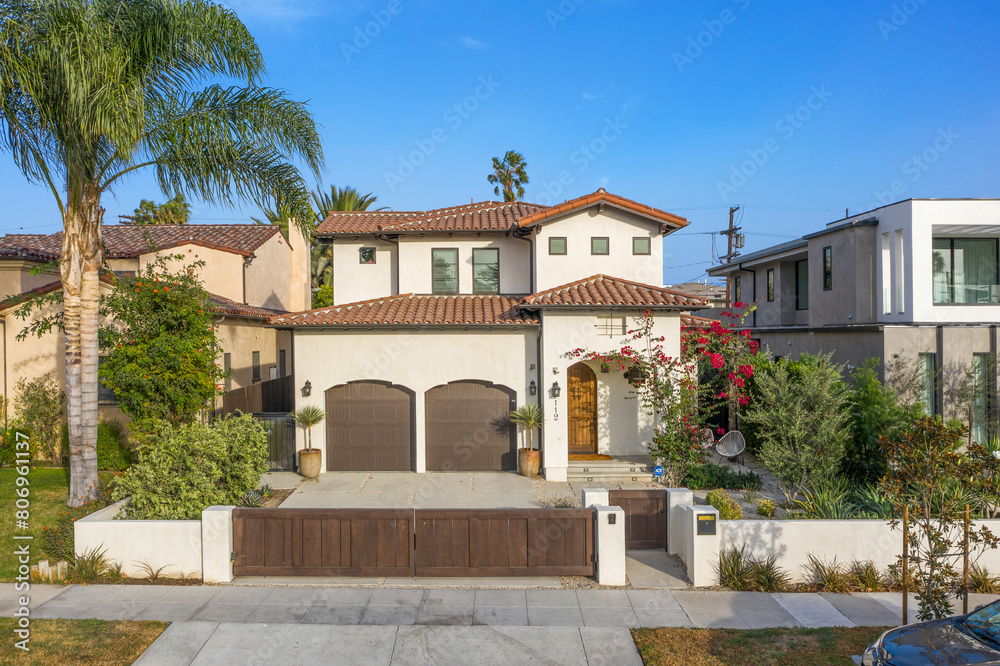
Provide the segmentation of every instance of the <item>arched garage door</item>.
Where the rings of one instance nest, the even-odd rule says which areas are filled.
[[[414,427],[414,411],[415,395],[409,389],[386,382],[358,381],[330,388],[326,392],[327,471],[409,471],[413,469]]]
[[[426,413],[426,465],[428,471],[490,471],[517,469],[516,431],[506,420],[507,413],[516,408],[516,392],[508,387],[487,382],[470,380],[453,382],[430,389],[425,393]]]

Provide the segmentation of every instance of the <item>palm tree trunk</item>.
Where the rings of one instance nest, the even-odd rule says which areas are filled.
[[[98,345],[98,317],[100,293],[99,272],[101,261],[100,227],[104,212],[100,205],[100,195],[95,189],[73,196],[74,188],[70,185],[64,224],[60,269],[63,286],[65,339],[66,381],[70,468],[69,506],[78,506],[99,495],[96,447],[98,415],[97,399],[99,350]]]

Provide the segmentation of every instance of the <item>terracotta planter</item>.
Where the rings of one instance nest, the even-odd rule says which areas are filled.
[[[318,478],[321,471],[322,461],[322,451],[319,449],[303,450],[299,451],[299,461],[300,475],[306,478],[311,479]]]
[[[518,449],[518,466],[521,475],[528,477],[538,476],[540,463],[540,451],[524,448]]]

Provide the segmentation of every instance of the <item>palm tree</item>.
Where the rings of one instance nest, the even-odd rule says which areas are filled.
[[[321,408],[315,405],[305,405],[292,412],[291,416],[295,423],[301,427],[306,431],[306,451],[312,451],[311,440],[311,428],[324,420],[325,416],[325,411]]]
[[[352,187],[339,188],[331,184],[329,192],[317,190],[312,193],[316,223],[321,223],[327,216],[328,212],[353,211],[366,211],[376,202],[377,197],[371,193],[360,195],[356,189]],[[384,206],[374,210],[385,210]]]
[[[526,172],[527,164],[520,153],[513,151],[508,151],[502,160],[493,157],[493,173],[488,176],[488,181],[495,185],[494,194],[499,195],[502,189],[505,202],[512,202],[523,198],[525,191],[523,185],[530,183]]]
[[[521,407],[513,411],[508,415],[508,419],[517,426],[521,431],[527,431],[529,442],[529,450],[533,450],[533,433],[536,428],[540,428],[543,424],[544,420],[544,415],[541,406],[537,404],[526,404]]]
[[[57,2],[0,1],[0,143],[27,178],[48,188],[56,199],[63,221],[60,273],[62,279],[70,465],[69,505],[76,506],[98,495],[96,443],[97,430],[99,270],[102,264],[102,195],[135,171],[153,169],[163,194],[187,193],[210,203],[232,205],[238,200],[285,208],[301,221],[311,222],[308,189],[299,170],[289,160],[300,160],[318,175],[324,159],[315,121],[303,104],[288,99],[283,92],[258,86],[265,69],[258,45],[233,11],[204,0],[61,0]],[[222,77],[241,83],[228,87],[205,83]]]

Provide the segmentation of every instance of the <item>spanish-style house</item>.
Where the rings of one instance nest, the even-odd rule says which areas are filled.
[[[574,466],[599,457],[643,457],[653,433],[653,422],[629,396],[631,388],[622,371],[579,360],[568,353],[579,347],[604,352],[619,348],[634,320],[650,311],[656,334],[664,336],[667,353],[680,354],[681,314],[705,305],[701,299],[662,287],[662,237],[688,225],[685,219],[600,190],[552,208],[519,202],[485,202],[423,212],[333,212],[318,227],[317,236],[332,245],[334,306],[271,318],[271,325],[294,332],[297,407],[310,404],[326,409],[326,419],[312,433],[324,453],[326,470],[476,471],[516,469],[517,434],[505,421],[510,410],[537,401],[546,413],[539,439],[545,478],[564,482]]]
[[[308,308],[311,300],[310,246],[293,226],[287,240],[274,225],[188,225],[164,226],[104,225],[102,233],[107,270],[123,274],[133,274],[162,255],[184,257],[177,265],[204,262],[199,275],[210,296],[217,319],[215,323],[223,353],[219,364],[231,373],[225,384],[227,391],[293,373],[291,333],[267,326],[268,319],[276,314]],[[56,268],[33,275],[32,269],[58,260],[62,243],[61,233],[49,235],[7,235],[0,239],[0,359],[4,373],[0,381],[0,394],[10,397],[19,378],[31,379],[49,373],[63,385],[65,378],[64,344],[61,333],[54,331],[40,337],[30,336],[20,342],[16,336],[35,319],[21,320],[13,314],[28,294],[58,291],[62,286]],[[101,418],[120,418],[112,391],[102,390],[99,395]],[[104,275],[104,290],[110,290],[111,278]]]
[[[985,441],[987,415],[997,411],[988,403],[996,392],[997,331],[1000,313],[1000,199],[910,199],[829,223],[826,227],[797,240],[739,257],[737,261],[709,270],[710,276],[731,278],[734,301],[753,302],[757,307],[746,323],[776,356],[796,358],[803,353],[832,353],[835,361],[856,367],[871,357],[881,359],[883,371],[898,361],[915,363],[919,370],[920,400],[932,414],[955,415],[948,385],[970,367],[977,377],[978,402],[988,409],[977,409],[972,429],[977,441]]]

